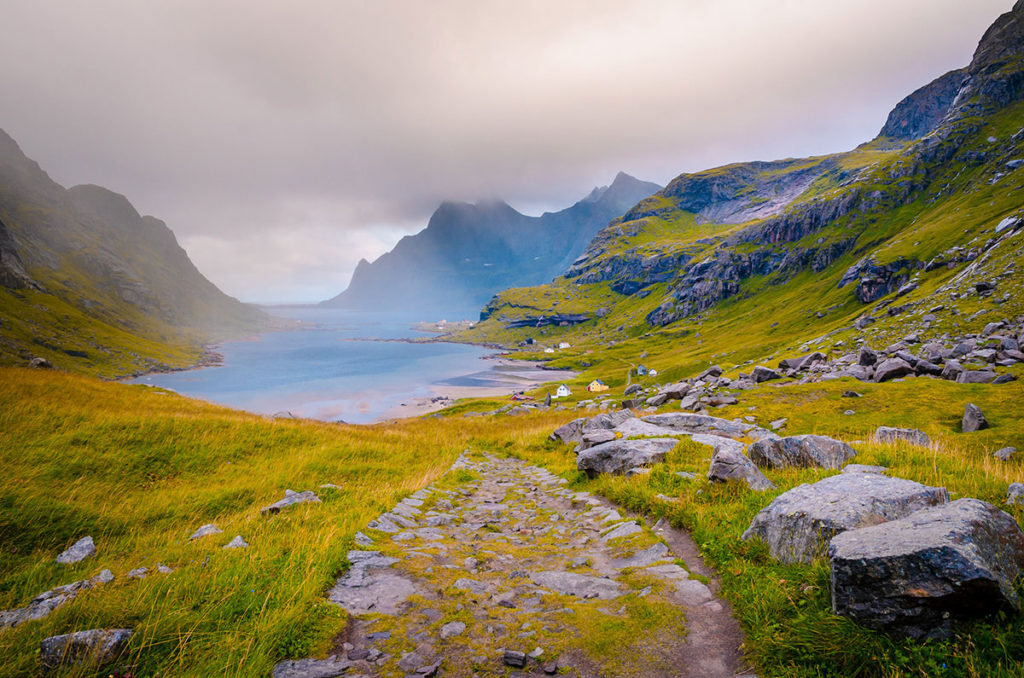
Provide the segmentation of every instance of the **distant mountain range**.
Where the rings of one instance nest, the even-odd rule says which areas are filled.
[[[117,375],[157,368],[187,366],[200,356],[204,343],[217,337],[261,327],[268,317],[258,310],[224,294],[197,270],[170,230],[160,219],[140,215],[125,197],[99,186],[84,185],[66,189],[51,180],[38,164],[26,157],[13,139],[0,130],[0,363],[23,364],[31,357],[42,357],[59,367]]]
[[[660,186],[619,173],[611,185],[595,189],[579,202],[561,211],[533,217],[522,214],[504,202],[496,201],[473,204],[445,202],[434,213],[425,229],[414,235],[402,238],[392,250],[372,262],[360,260],[347,290],[321,304],[325,306],[359,309],[415,310],[428,312],[473,314],[496,293],[506,288],[544,283],[562,273],[584,250],[597,232],[640,200],[658,191]]]

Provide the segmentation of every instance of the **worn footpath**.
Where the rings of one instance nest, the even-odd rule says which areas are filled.
[[[523,461],[485,456],[461,457],[444,483],[448,490],[432,486],[415,493],[372,522],[356,539],[360,549],[349,553],[350,569],[327,594],[352,615],[330,658],[280,662],[274,671],[275,678],[302,678],[338,676],[504,676],[553,674],[575,676],[733,676],[745,673],[740,651],[742,636],[726,602],[714,595],[715,586],[688,536],[660,522],[649,528],[591,494],[569,492],[563,479]]]

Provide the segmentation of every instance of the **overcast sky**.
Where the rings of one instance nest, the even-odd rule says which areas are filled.
[[[983,32],[1014,0],[509,0],[220,1],[216,0],[0,0],[5,35],[0,42],[0,125],[61,184],[95,183],[124,194],[143,212],[166,220],[201,271],[228,293],[250,302],[318,301],[344,290],[360,256],[373,260],[403,236],[421,230],[439,201],[501,198],[530,213],[567,206],[622,171],[663,184],[678,174],[736,161],[801,156],[847,150],[875,135],[895,102],[935,77],[967,64]]]

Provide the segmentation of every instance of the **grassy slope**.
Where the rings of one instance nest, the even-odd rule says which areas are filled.
[[[42,591],[111,569],[118,580],[85,593],[44,619],[0,632],[0,675],[33,675],[39,641],[46,636],[87,628],[126,627],[137,629],[128,654],[139,675],[265,675],[280,658],[324,651],[344,623],[336,608],[321,603],[322,595],[345,565],[345,554],[355,531],[406,494],[437,478],[472,440],[499,451],[517,446],[525,436],[540,437],[556,423],[557,417],[533,421],[525,427],[520,421],[427,420],[387,426],[355,427],[303,421],[271,420],[194,401],[152,388],[107,383],[61,373],[0,368],[0,471],[5,479],[0,497],[0,610],[23,606]],[[285,489],[319,491],[324,504],[300,506],[274,518],[261,518],[258,509],[281,498]],[[53,557],[86,533],[95,537],[99,556],[70,567],[54,564]],[[153,569],[158,561],[178,569],[175,573],[128,581],[124,573],[141,565]],[[225,533],[191,544],[186,538],[200,525],[215,521]],[[231,552],[219,548],[240,533],[252,547]],[[340,491],[316,490],[322,482],[343,485]]]

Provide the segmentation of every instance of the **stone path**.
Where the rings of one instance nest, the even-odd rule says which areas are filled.
[[[274,678],[349,676],[511,676],[552,674],[578,676],[671,676],[730,677],[744,673],[739,647],[744,639],[726,603],[715,596],[690,537],[661,523],[649,529],[593,495],[567,491],[564,480],[522,461],[480,456],[460,459],[455,466],[465,483],[422,489],[374,521],[356,539],[362,550],[349,552],[350,569],[327,595],[353,615],[344,636],[336,640],[335,654],[325,660],[284,661],[274,668]]]

